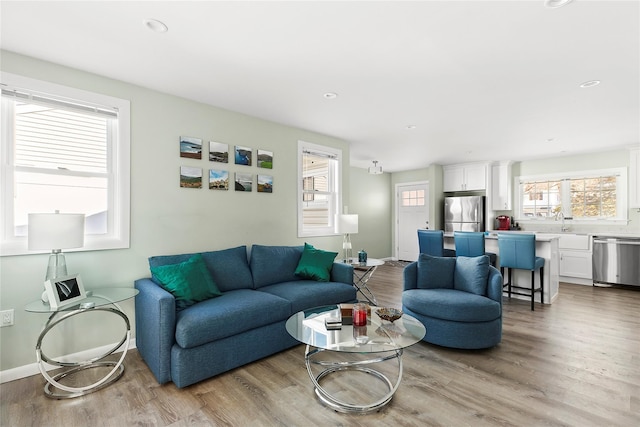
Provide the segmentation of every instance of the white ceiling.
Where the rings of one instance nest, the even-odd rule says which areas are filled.
[[[387,172],[421,168],[429,165],[491,160],[526,160],[626,147],[640,143],[640,1],[575,1],[559,9],[545,8],[543,0],[497,1],[355,1],[281,2],[207,1],[191,2],[1,1],[1,48],[291,126],[304,128],[343,139],[351,144],[351,165],[365,168],[377,159]],[[169,31],[158,35],[143,26],[144,18],[155,18],[167,24]],[[583,90],[579,84],[596,79],[603,83]],[[323,97],[327,91],[339,94],[334,100]]]

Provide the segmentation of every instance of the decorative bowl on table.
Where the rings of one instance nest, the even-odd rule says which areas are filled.
[[[398,319],[404,314],[401,310],[394,308],[380,308],[376,310],[376,314],[383,320],[390,321],[388,322],[393,322]]]

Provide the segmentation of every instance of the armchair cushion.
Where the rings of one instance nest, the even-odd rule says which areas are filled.
[[[328,282],[330,279],[330,275],[334,260],[338,253],[325,251],[314,248],[311,244],[305,243],[303,251],[294,274],[302,278],[324,282]]]
[[[182,310],[198,302],[222,295],[212,278],[200,254],[195,254],[186,261],[176,264],[170,264],[161,266],[151,267],[151,271],[153,275],[163,288],[173,294],[176,300],[176,310]]]
[[[464,291],[478,295],[486,295],[487,285],[487,281],[489,270],[489,257],[485,255],[475,257],[468,257],[460,256],[456,258],[453,285],[454,289]]]
[[[421,252],[417,264],[417,288],[422,289],[428,289],[445,288],[452,289],[454,286],[454,274],[456,267],[456,258],[450,257],[440,257],[432,256]]]
[[[461,292],[454,289],[433,289],[425,290],[416,289],[404,291],[402,297],[402,305],[411,311],[418,314],[432,318],[440,319],[458,322],[483,322],[492,321],[501,317],[501,307],[500,303],[491,299],[468,292]]]

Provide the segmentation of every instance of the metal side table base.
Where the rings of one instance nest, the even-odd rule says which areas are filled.
[[[53,312],[39,336],[36,346],[36,358],[41,373],[47,382],[43,390],[46,396],[53,399],[67,399],[79,397],[99,390],[117,381],[124,373],[124,367],[123,362],[129,346],[130,338],[130,324],[128,318],[121,310],[109,307],[94,307],[85,309],[79,309],[67,312],[63,315],[55,318],[61,312]],[[42,341],[50,330],[65,320],[88,311],[103,311],[118,315],[125,321],[126,331],[121,341],[104,354],[89,360],[80,362],[63,362],[49,358],[42,351]],[[103,378],[92,384],[78,387],[73,387],[62,384],[60,380],[82,371],[89,369],[113,367]],[[62,367],[70,368],[51,377],[46,369],[45,363]],[[101,360],[112,354],[124,344],[122,355],[117,362]]]

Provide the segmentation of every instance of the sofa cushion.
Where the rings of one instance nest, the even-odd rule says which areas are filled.
[[[334,260],[338,253],[325,251],[314,248],[311,244],[305,243],[303,252],[298,263],[295,274],[301,278],[324,282],[328,282],[330,279],[330,275]]]
[[[457,258],[455,266],[454,277],[454,289],[460,290],[480,295],[486,295],[487,283],[490,262],[488,256],[483,255],[476,257],[467,257],[461,256]]]
[[[217,251],[205,252],[201,254],[213,278],[216,282],[220,290],[224,292],[232,290],[243,289],[253,289],[253,280],[247,257],[247,249],[245,245]]]
[[[324,282],[320,284],[316,282],[308,280],[298,280],[298,281],[279,283],[259,288],[259,291],[275,295],[291,302],[291,314],[314,307],[355,301],[357,290],[351,285],[340,282]]]
[[[501,313],[500,303],[489,298],[463,291],[452,289],[413,289],[402,292],[402,305],[415,313],[434,318],[459,322],[482,322],[491,321],[500,317]]]
[[[300,278],[294,274],[303,251],[303,246],[273,246],[253,245],[251,251],[250,264],[254,285],[256,289],[260,287],[283,282],[300,280]]]
[[[251,271],[248,264],[247,257],[246,246],[240,246],[238,247],[201,253],[204,261],[213,279],[216,283],[219,289],[223,292],[236,289],[249,289],[253,288],[253,281]],[[185,261],[195,254],[186,254],[159,256],[149,257],[150,268],[169,264],[177,264]],[[159,284],[159,282],[155,276],[152,276],[152,280]]]
[[[163,288],[173,294],[176,300],[176,310],[182,310],[198,302],[221,295],[221,293],[212,279],[200,254],[195,254],[185,261],[180,263],[151,267],[151,271]]]
[[[432,289],[447,288],[452,289],[454,286],[454,274],[456,262],[456,258],[450,257],[438,257],[422,253],[419,256],[417,264],[417,288],[422,289]]]
[[[291,312],[291,302],[268,293],[245,289],[226,292],[217,298],[201,302],[177,313],[175,338],[178,345],[183,348],[191,348],[237,334],[287,319]]]

